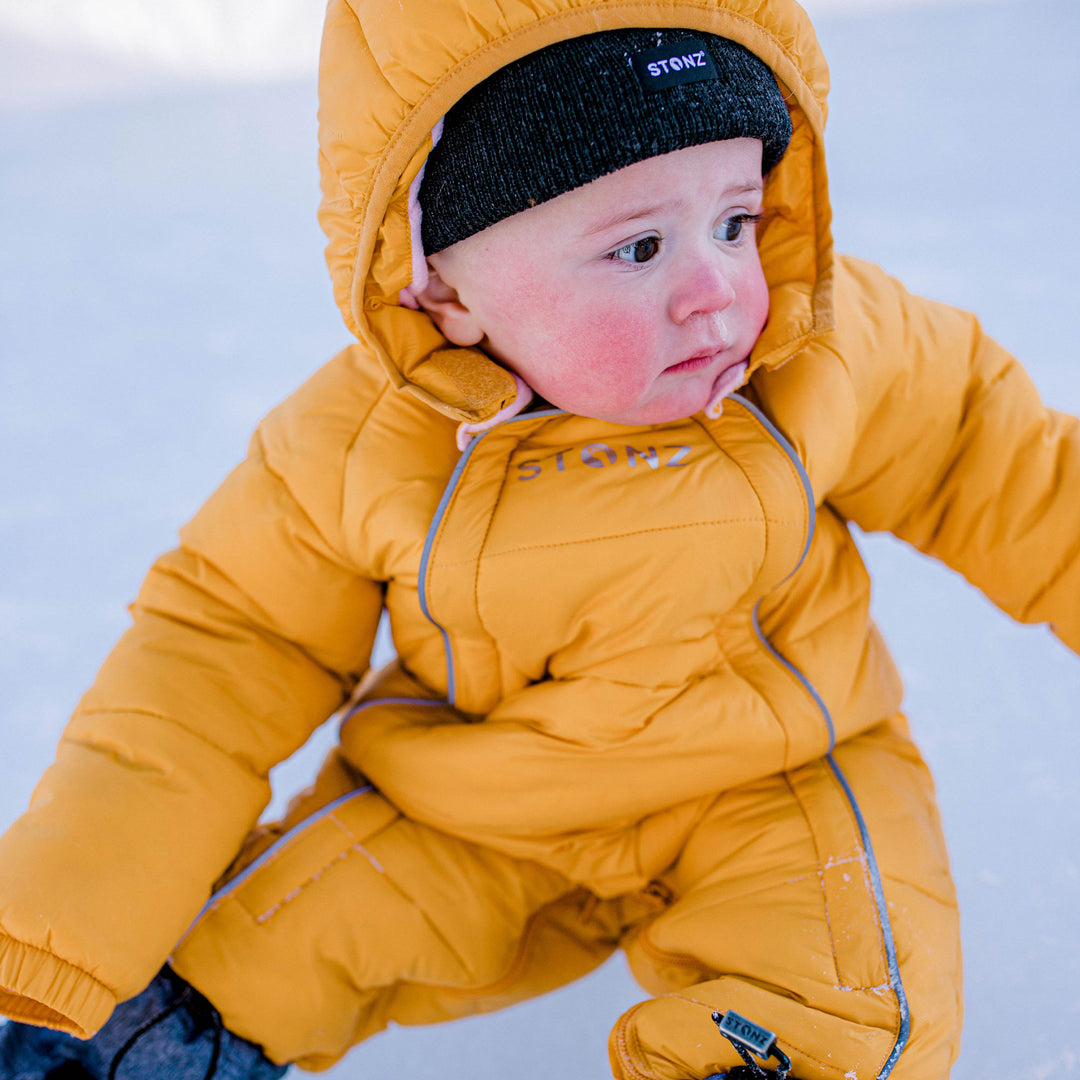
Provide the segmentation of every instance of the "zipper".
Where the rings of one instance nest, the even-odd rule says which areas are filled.
[[[856,821],[878,917],[883,947],[885,952],[890,986],[896,999],[900,1017],[900,1024],[893,1049],[875,1080],[887,1080],[910,1039],[911,1019],[910,1008],[900,975],[898,957],[880,873],[866,822],[852,788],[832,753],[836,742],[834,722],[826,704],[808,677],[777,650],[762,631],[758,618],[760,599],[753,609],[752,622],[756,636],[772,657],[799,681],[813,701],[821,716],[828,732],[829,746],[825,757],[851,808]],[[806,494],[810,523],[806,545],[797,565],[784,580],[788,580],[799,568],[808,553],[814,530],[815,502],[806,470],[790,443],[761,411],[740,395],[730,395],[753,415],[791,460],[802,480]]]
[[[565,410],[553,408],[518,415],[475,436],[463,452],[448,481],[427,532],[422,553],[418,577],[418,589],[420,606],[424,615],[440,633],[443,643],[447,675],[447,696],[449,704],[456,705],[456,681],[452,646],[448,632],[431,614],[428,597],[428,582],[430,557],[440,527],[472,454],[487,436],[514,423],[565,414]]]

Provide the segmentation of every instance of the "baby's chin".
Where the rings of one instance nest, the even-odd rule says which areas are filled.
[[[723,399],[745,383],[748,362],[744,360],[728,367],[712,380],[688,386],[680,393],[666,394],[658,400],[629,404],[618,409],[578,412],[598,420],[629,426],[667,424],[680,422],[702,413],[714,418],[720,415]]]
[[[657,402],[616,410],[577,411],[579,415],[587,416],[600,421],[627,426],[640,426],[678,423],[704,411],[710,401],[710,393],[694,395],[693,401],[679,402]]]

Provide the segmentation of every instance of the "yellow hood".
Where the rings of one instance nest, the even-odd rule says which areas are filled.
[[[330,0],[323,39],[320,76],[320,163],[323,195],[319,219],[328,238],[326,253],[337,301],[347,325],[378,359],[395,388],[405,388],[451,418],[472,423],[487,420],[516,396],[513,377],[478,350],[451,347],[424,313],[399,305],[398,295],[412,280],[412,254],[408,210],[408,190],[432,147],[431,130],[463,94],[506,64],[559,40],[621,27],[686,27],[731,38],[755,52],[775,73],[792,112],[793,137],[787,154],[766,180],[766,217],[758,242],[771,297],[771,318],[752,355],[751,366],[778,366],[832,326],[832,247],[823,140],[829,74],[810,22],[795,0],[665,0],[664,4],[626,0]]]

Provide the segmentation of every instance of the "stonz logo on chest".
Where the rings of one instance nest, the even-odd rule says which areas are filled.
[[[582,468],[595,470],[613,467],[636,468],[643,467],[645,471],[686,466],[691,449],[690,445],[666,444],[659,448],[651,445],[641,449],[624,443],[621,451],[606,443],[594,442],[580,448],[572,447],[541,458],[528,459],[517,464],[517,481],[531,481],[545,474],[554,475],[568,472],[581,472]]]

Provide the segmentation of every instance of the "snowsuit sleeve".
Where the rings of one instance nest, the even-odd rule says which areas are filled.
[[[55,762],[42,777],[28,810],[0,840],[0,1012],[25,1022],[45,1024],[85,1037],[103,1025],[115,1004],[147,985],[197,913],[269,799],[268,769],[292,753],[341,704],[367,666],[382,604],[382,587],[357,567],[341,536],[341,502],[349,450],[363,417],[347,399],[330,408],[318,386],[323,373],[262,424],[247,457],[181,533],[181,545],[154,564],[132,609],[134,622],[107,659],[63,735]]]
[[[1074,652],[1080,649],[1080,421],[1044,406],[1028,374],[1006,350],[984,335],[974,315],[909,295],[900,284],[868,264],[845,258],[838,267],[837,326],[831,346],[845,373],[829,383],[837,394],[854,398],[834,410],[826,403],[799,406],[852,420],[850,427],[833,434],[827,462],[818,472],[827,477],[825,501],[838,513],[868,531],[887,530],[958,571],[1003,610],[1023,623],[1047,623]],[[777,387],[780,399],[791,399],[793,389]]]

